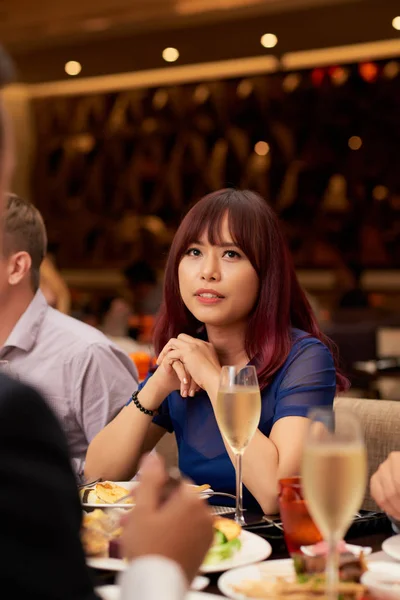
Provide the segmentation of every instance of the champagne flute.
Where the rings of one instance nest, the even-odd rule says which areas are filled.
[[[243,515],[242,457],[244,452],[256,431],[259,423],[261,412],[261,396],[257,378],[257,373],[254,366],[247,366],[239,370],[234,366],[222,366],[216,405],[216,417],[219,428],[223,436],[229,445],[236,458],[236,500],[235,521],[242,525],[246,525]]]
[[[311,422],[305,445],[302,464],[302,479],[304,495],[311,515],[328,545],[326,576],[327,596],[328,600],[338,600],[339,569],[339,559],[336,545],[344,536],[355,514],[361,506],[367,482],[367,464],[366,451],[359,421],[351,412],[343,410],[334,411],[326,408],[319,408],[311,411],[309,415]]]

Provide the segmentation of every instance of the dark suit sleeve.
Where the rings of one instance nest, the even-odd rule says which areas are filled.
[[[81,510],[75,480],[69,460],[67,446],[63,431],[47,405],[36,391],[0,376],[0,574],[2,596],[39,600],[92,600],[96,598],[86,565],[79,537]]]

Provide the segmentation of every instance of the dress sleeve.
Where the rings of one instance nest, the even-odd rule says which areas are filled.
[[[157,425],[165,429],[170,433],[174,432],[174,427],[170,416],[169,405],[169,401],[172,395],[168,395],[164,400],[160,406],[158,410],[158,414],[153,417],[152,422]],[[139,384],[138,389],[139,392],[146,384],[149,379],[152,375],[152,373],[150,373],[143,382]],[[126,404],[127,407],[132,401],[132,396]]]
[[[327,347],[315,338],[303,340],[294,352],[293,357],[282,374],[280,383],[277,392],[277,400],[273,423],[286,416],[299,416],[306,417],[310,409],[321,406],[332,406],[336,391],[336,373],[333,358]]]

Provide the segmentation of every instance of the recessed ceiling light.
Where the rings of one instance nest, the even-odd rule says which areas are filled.
[[[272,48],[276,46],[278,42],[278,39],[276,35],[272,33],[267,33],[262,36],[260,41],[262,46],[266,48]]]
[[[266,156],[269,152],[270,148],[268,143],[264,141],[260,141],[255,144],[254,149],[255,153],[260,156]]]
[[[163,49],[162,55],[163,59],[167,62],[175,62],[179,57],[179,52],[176,48],[170,47]]]
[[[82,65],[78,61],[72,60],[73,61],[68,61],[65,65],[65,71],[68,75],[73,76],[75,76],[79,74],[82,70]]]
[[[392,25],[394,29],[399,30],[400,30],[400,16],[396,16],[392,21]]]

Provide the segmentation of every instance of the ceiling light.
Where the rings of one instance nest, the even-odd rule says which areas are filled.
[[[167,62],[175,62],[179,57],[179,52],[176,48],[170,47],[163,49],[162,55],[163,59]]]
[[[270,148],[268,143],[264,141],[260,141],[255,144],[254,149],[255,153],[260,156],[266,156],[269,152]]]
[[[348,145],[351,150],[355,150],[355,151],[360,149],[362,145],[362,139],[358,136],[352,136],[348,141]]]
[[[272,48],[276,46],[278,42],[278,39],[276,35],[272,33],[267,33],[262,36],[260,41],[262,46],[266,48]]]
[[[68,61],[65,65],[65,71],[68,75],[72,76],[76,76],[80,73],[82,69],[82,64],[77,61],[71,60],[73,61]]]
[[[394,29],[399,30],[400,30],[400,16],[396,16],[392,21],[392,25]]]

